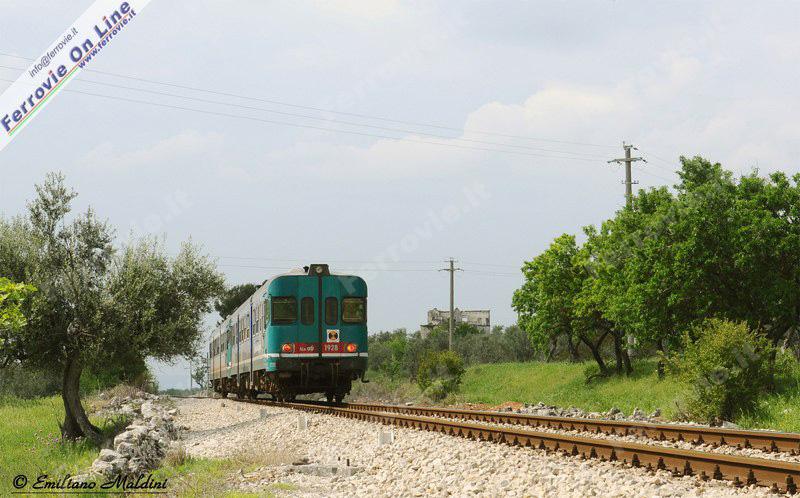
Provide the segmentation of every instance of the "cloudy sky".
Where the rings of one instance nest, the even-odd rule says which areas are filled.
[[[277,2],[273,1],[155,0],[67,90],[58,96],[0,156],[0,212],[6,216],[20,213],[47,171],[61,170],[80,194],[76,208],[91,206],[117,226],[121,241],[142,233],[162,234],[171,250],[190,237],[216,258],[229,283],[256,282],[289,267],[316,261],[367,276],[370,287],[370,330],[416,329],[430,307],[448,307],[448,274],[437,271],[451,255],[460,261],[456,297],[459,308],[491,308],[494,324],[512,324],[511,293],[521,282],[518,267],[543,249],[554,236],[605,220],[623,203],[622,169],[605,162],[621,154],[621,141],[633,142],[649,163],[637,163],[634,173],[640,188],[674,183],[677,156],[701,154],[737,171],[800,171],[800,98],[796,90],[800,75],[800,5],[790,2],[652,2],[630,1],[559,2],[336,0]],[[0,89],[5,87],[93,2],[89,1],[0,0]],[[163,387],[188,385],[184,366],[156,366]]]

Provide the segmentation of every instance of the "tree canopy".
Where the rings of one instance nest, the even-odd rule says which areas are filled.
[[[247,283],[233,286],[225,290],[215,302],[214,307],[223,320],[232,313],[259,288],[258,284]]]
[[[681,158],[680,181],[673,190],[663,187],[639,191],[630,205],[599,226],[584,228],[585,241],[579,245],[574,236],[565,234],[555,239],[548,249],[523,266],[525,284],[514,294],[513,303],[521,325],[540,346],[559,337],[572,337],[592,348],[582,337],[596,337],[605,332],[615,341],[632,334],[640,348],[653,347],[663,350],[680,345],[682,335],[709,317],[744,322],[769,338],[773,345],[791,339],[800,324],[800,174],[790,178],[779,172],[762,177],[755,171],[737,178],[719,165],[699,157]],[[618,364],[620,350],[615,343]]]

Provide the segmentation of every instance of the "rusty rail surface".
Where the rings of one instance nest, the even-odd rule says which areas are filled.
[[[768,459],[729,455],[635,443],[537,431],[522,427],[496,427],[452,419],[463,417],[460,411],[449,418],[411,415],[397,411],[390,413],[386,410],[370,409],[375,407],[388,408],[381,405],[368,405],[372,408],[356,408],[359,404],[333,406],[320,403],[283,403],[264,400],[242,400],[247,402],[340,416],[359,420],[427,430],[457,436],[559,452],[569,456],[585,459],[596,458],[602,461],[618,461],[635,467],[669,471],[675,476],[695,476],[703,480],[715,479],[732,481],[737,485],[756,485],[770,487],[772,491],[794,494],[800,481],[800,464]],[[419,410],[455,412],[453,410],[413,407]],[[489,412],[496,416],[507,415],[499,412]],[[405,409],[412,407],[394,407]],[[494,420],[503,423],[499,418]]]

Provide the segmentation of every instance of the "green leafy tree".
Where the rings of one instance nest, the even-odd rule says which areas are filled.
[[[531,261],[524,264],[522,269],[526,282],[514,294],[512,305],[517,313],[519,326],[529,334],[534,345],[538,350],[543,351],[550,347],[561,337],[565,337],[569,343],[580,342],[588,348],[603,375],[608,374],[608,367],[601,353],[601,347],[609,333],[609,329],[603,330],[587,320],[593,312],[586,296],[587,289],[582,295],[582,289],[591,287],[593,278],[589,266],[580,252],[573,235],[563,234],[554,240],[548,249]],[[578,300],[579,296],[584,297],[582,301]]]
[[[222,320],[226,318],[232,313],[259,288],[259,285],[248,283],[234,286],[225,290],[219,298],[215,301],[214,308],[219,314]]]
[[[193,381],[202,389],[206,388],[208,375],[208,365],[206,357],[198,356],[193,359],[191,365],[192,367],[191,374]]]
[[[591,226],[584,230],[589,239],[576,254],[573,262],[580,270],[581,284],[574,298],[574,309],[573,328],[582,336],[597,336],[597,351],[591,351],[596,358],[601,355],[599,346],[607,338],[612,338],[617,374],[632,373],[632,366],[624,342],[626,335],[609,313],[609,306],[615,291],[614,285],[617,275],[614,265],[610,265],[603,254],[608,238],[596,232]],[[607,373],[602,368],[602,362],[598,361],[602,373]]]
[[[28,204],[28,218],[0,219],[0,273],[35,285],[38,290],[26,325],[11,334],[0,350],[5,363],[13,361],[36,368],[58,368],[62,373],[62,397],[66,411],[61,433],[67,438],[86,437],[100,443],[102,438],[99,430],[90,422],[80,401],[79,384],[81,373],[87,365],[102,364],[114,358],[142,361],[149,357],[161,360],[194,355],[201,337],[201,319],[223,287],[222,278],[211,261],[190,244],[184,244],[176,257],[171,258],[156,239],[144,239],[114,251],[112,229],[91,210],[70,219],[71,203],[77,194],[66,187],[62,175],[50,174],[42,185],[36,185],[36,198]]]
[[[0,277],[0,335],[0,341],[4,342],[8,340],[7,333],[21,328],[25,326],[27,322],[22,310],[22,306],[26,299],[36,290],[34,286],[12,282],[9,278]]]

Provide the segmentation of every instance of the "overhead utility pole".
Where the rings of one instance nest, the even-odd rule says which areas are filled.
[[[647,162],[643,157],[631,157],[631,150],[638,150],[637,148],[630,144],[623,142],[623,146],[625,157],[609,160],[608,163],[625,164],[625,173],[626,177],[624,182],[625,188],[626,205],[631,208],[632,202],[632,184],[638,184],[638,181],[632,181],[632,163],[638,161]]]
[[[609,160],[608,163],[624,163],[625,165],[625,193],[626,205],[628,208],[632,207],[632,184],[638,184],[638,181],[632,180],[632,163],[638,161],[647,162],[643,157],[632,157],[631,150],[639,150],[631,144],[626,144],[623,140],[623,146],[625,157]],[[630,333],[627,337],[627,350],[629,358],[633,355],[635,343],[635,339]]]
[[[450,305],[449,328],[448,349],[452,350],[454,326],[454,275],[456,271],[464,271],[460,268],[455,268],[455,261],[452,257],[448,259],[449,264],[449,268],[441,269],[438,271],[448,271],[450,274]]]

